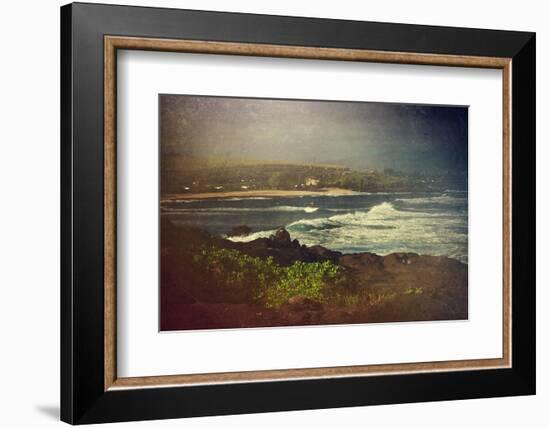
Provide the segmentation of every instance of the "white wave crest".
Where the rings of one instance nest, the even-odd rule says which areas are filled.
[[[467,197],[460,197],[454,196],[443,195],[439,196],[426,197],[414,198],[399,198],[395,199],[395,201],[413,205],[424,204],[436,204],[441,205],[450,204],[463,203],[467,201]]]
[[[368,251],[383,255],[395,252],[414,252],[419,254],[442,255],[456,258],[467,263],[467,216],[446,215],[442,213],[400,211],[391,202],[384,202],[366,211],[359,211],[312,219],[302,219],[291,223],[286,227],[292,237],[307,245],[321,245],[331,249],[346,252],[357,252]],[[247,236],[228,238],[234,241],[247,242],[262,237],[269,237],[275,230],[255,232]]]
[[[249,242],[259,238],[267,238],[276,232],[276,230],[269,230],[265,231],[261,231],[249,234],[250,235],[242,236],[230,236],[232,237],[225,236],[225,238],[230,240],[234,242]]]

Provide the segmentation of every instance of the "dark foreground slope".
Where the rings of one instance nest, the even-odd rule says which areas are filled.
[[[262,238],[246,243],[239,243],[213,236],[199,229],[177,226],[163,219],[161,234],[161,330],[171,330],[336,324],[467,319],[468,314],[467,289],[467,265],[451,258],[402,253],[380,256],[370,253],[343,254],[318,246],[307,247],[292,239],[286,230],[281,229],[269,238]]]

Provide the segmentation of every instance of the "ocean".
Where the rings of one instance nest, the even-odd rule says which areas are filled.
[[[359,193],[337,196],[317,195],[313,196],[269,198],[261,197],[193,200],[189,199],[161,203],[161,216],[167,216],[176,224],[184,224],[204,229],[214,235],[225,236],[235,226],[246,225],[252,229],[251,235],[228,238],[237,241],[248,241],[261,237],[267,237],[280,227],[285,227],[293,238],[308,246],[319,245],[345,253],[370,252],[382,255],[398,252],[410,252],[429,255],[443,255],[468,263],[468,194],[465,190],[424,193]]]

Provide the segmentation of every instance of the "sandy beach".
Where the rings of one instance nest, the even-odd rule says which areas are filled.
[[[311,196],[318,195],[331,196],[350,195],[355,193],[354,191],[340,188],[323,188],[315,191],[309,190],[260,190],[238,191],[226,191],[195,193],[183,193],[162,195],[161,199],[166,201],[188,199],[232,198],[263,197],[290,197]]]

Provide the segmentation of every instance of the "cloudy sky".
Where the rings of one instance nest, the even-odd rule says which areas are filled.
[[[466,107],[452,107],[400,104],[287,100],[169,95],[160,95],[160,132],[162,156],[178,155],[240,159],[249,159],[338,164],[359,170],[391,168],[409,172],[466,172],[468,161],[468,112]]]

